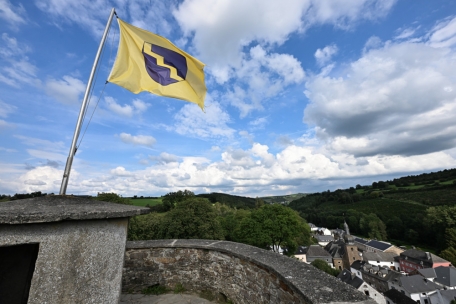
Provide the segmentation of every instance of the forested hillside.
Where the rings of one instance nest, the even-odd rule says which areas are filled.
[[[297,210],[304,219],[318,226],[331,227],[341,227],[345,219],[349,225],[351,233],[366,237],[391,241],[399,245],[414,244],[438,252],[450,247],[448,235],[453,232],[446,230],[456,228],[456,169],[405,177],[388,181],[379,181],[367,186],[357,185],[348,189],[309,194],[288,204],[292,209]]]
[[[214,203],[218,202],[232,208],[245,209],[255,208],[255,204],[256,200],[253,198],[238,196],[221,193],[212,193],[208,194],[199,194],[195,196],[206,198],[212,203]]]

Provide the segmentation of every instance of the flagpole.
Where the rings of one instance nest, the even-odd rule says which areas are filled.
[[[85,92],[83,101],[80,110],[71,146],[67,160],[62,180],[60,191],[59,195],[65,195],[67,187],[71,169],[72,164],[74,156],[76,152],[76,146],[80,131],[81,130],[83,117],[86,110],[87,105],[90,94],[90,92],[95,74],[96,70],[101,54],[113,17],[116,9],[112,8],[108,21],[106,25],[104,33],[97,52],[91,72],[89,78]]]

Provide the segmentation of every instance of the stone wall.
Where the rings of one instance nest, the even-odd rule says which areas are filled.
[[[222,241],[194,240],[158,240],[152,241],[127,242],[127,246],[123,274],[123,292],[138,292],[147,287],[159,284],[172,288],[181,283],[187,290],[209,292],[231,300],[235,303],[358,303],[371,304],[375,302],[345,283],[311,266],[294,259],[244,244]]]
[[[9,246],[21,244],[39,244],[39,252],[36,262],[27,303],[31,304],[54,303],[115,303],[119,301],[122,270],[128,220],[127,218],[116,219],[73,221],[19,225],[0,225],[0,246]]]

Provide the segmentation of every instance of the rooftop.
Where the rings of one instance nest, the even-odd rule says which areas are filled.
[[[419,275],[413,275],[411,276],[403,276],[397,279],[402,287],[402,288],[411,294],[417,293],[428,292],[443,288],[436,284]]]
[[[307,250],[306,255],[309,257],[331,257],[331,255],[320,246],[318,245],[312,245],[307,248]]]
[[[386,242],[374,240],[371,240],[364,244],[367,246],[369,246],[379,250],[383,251],[391,247],[393,245],[391,244]]]
[[[402,293],[395,289],[390,289],[384,293],[384,296],[388,298],[394,302],[396,304],[416,304],[416,302]]]
[[[362,285],[364,281],[355,275],[352,274],[349,270],[345,269],[337,276],[337,278],[350,285],[357,289]]]
[[[367,261],[371,261],[390,262],[394,262],[394,257],[398,255],[397,254],[388,252],[364,252],[363,255],[363,260]]]
[[[441,266],[434,268],[436,276],[435,282],[436,282],[449,287],[456,287],[456,269],[453,267],[448,267]]]
[[[400,258],[405,258],[413,260],[420,262],[421,261],[431,266],[435,263],[449,263],[449,262],[438,256],[431,253],[415,249],[408,249],[400,254]]]

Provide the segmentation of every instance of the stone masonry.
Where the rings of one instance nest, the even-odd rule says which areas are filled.
[[[350,286],[323,272],[311,266],[294,259],[244,244],[222,241],[194,240],[157,240],[154,241],[127,242],[122,282],[123,286],[123,292],[138,292],[144,288],[158,284],[173,288],[178,284],[182,284],[187,290],[196,291],[207,291],[237,303],[359,303],[371,304],[375,302]]]

